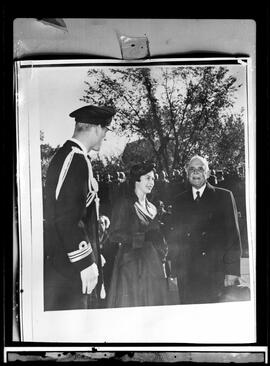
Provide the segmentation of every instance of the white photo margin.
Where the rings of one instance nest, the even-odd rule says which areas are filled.
[[[248,93],[248,112],[246,130],[246,194],[251,284],[251,301],[196,305],[178,305],[130,308],[59,311],[43,312],[43,228],[41,171],[40,158],[40,138],[38,84],[38,68],[30,66],[53,64],[72,64],[109,63],[123,66],[132,64],[132,61],[102,60],[19,61],[15,63],[16,92],[17,102],[17,175],[19,219],[20,288],[20,317],[21,337],[23,342],[42,342],[133,343],[212,343],[249,344],[256,341],[255,284],[255,220],[256,216],[255,209],[255,96],[254,72],[247,57],[248,79],[247,83]],[[168,63],[177,59],[140,60],[141,67],[156,63]],[[221,58],[225,65],[228,60],[236,60],[236,58]],[[209,65],[217,59],[209,57]],[[178,61],[190,61],[191,59],[179,59]],[[198,63],[198,59],[192,59]]]

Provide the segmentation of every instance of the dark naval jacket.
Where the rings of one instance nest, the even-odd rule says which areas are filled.
[[[72,140],[68,140],[58,151],[53,158],[48,169],[46,181],[44,202],[44,214],[45,218],[44,227],[45,289],[45,311],[47,303],[48,310],[63,308],[69,308],[69,302],[68,297],[64,300],[66,293],[71,292],[70,299],[70,307],[80,308],[88,305],[82,305],[82,287],[80,275],[80,271],[86,268],[96,262],[101,272],[98,237],[97,216],[95,204],[89,189],[89,164],[87,161],[87,157],[80,146]],[[101,285],[99,283],[96,288],[98,291]],[[63,300],[60,299],[61,292]]]

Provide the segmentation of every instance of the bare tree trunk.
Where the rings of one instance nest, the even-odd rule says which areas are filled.
[[[151,81],[149,77],[148,71],[144,71],[143,73],[144,79],[143,78],[143,83],[146,89],[148,97],[150,104],[150,108],[151,112],[152,112],[154,125],[157,127],[157,130],[160,142],[160,147],[159,152],[162,157],[164,163],[164,167],[167,172],[169,171],[169,167],[167,154],[166,150],[168,142],[166,137],[163,132],[160,119],[158,116],[157,108],[157,102],[155,97],[153,94]]]

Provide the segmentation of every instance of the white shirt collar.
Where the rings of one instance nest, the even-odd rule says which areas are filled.
[[[75,138],[69,138],[69,141],[71,141],[77,144],[81,148],[84,153],[85,154],[87,155],[88,153],[86,148],[82,142],[81,142]]]
[[[200,197],[202,197],[204,191],[206,186],[206,182],[201,188],[197,189],[196,188],[192,186],[192,191],[194,200],[196,199],[197,195],[197,191],[201,192],[200,193]]]

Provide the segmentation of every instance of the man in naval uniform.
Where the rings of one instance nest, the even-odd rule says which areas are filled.
[[[172,249],[175,259],[173,265],[173,269],[177,277],[179,292],[180,302],[184,304],[211,303],[219,301],[225,288],[238,284],[240,273],[240,266],[241,246],[237,211],[235,201],[231,191],[210,185],[207,181],[210,173],[207,161],[203,157],[195,156],[187,163],[186,172],[191,188],[177,195],[173,201],[173,222],[171,234]]]
[[[55,310],[76,309],[99,308],[100,299],[105,297],[102,272],[102,258],[100,251],[98,237],[98,184],[94,177],[90,160],[88,154],[91,150],[98,151],[105,136],[115,111],[111,107],[87,105],[72,112],[69,117],[75,118],[75,127],[73,136],[59,149],[51,161],[47,173],[45,189],[45,201],[44,214],[45,218],[44,233],[44,311]]]

